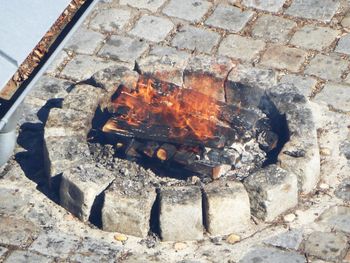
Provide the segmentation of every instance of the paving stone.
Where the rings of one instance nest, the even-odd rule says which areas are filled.
[[[60,187],[60,204],[83,221],[87,221],[89,219],[92,208],[96,199],[97,196],[101,194],[114,179],[110,172],[105,169],[97,167],[93,164],[80,165],[82,166],[73,167],[62,175],[62,179]]]
[[[137,39],[133,39],[128,37],[118,36],[112,36],[106,43],[103,47],[99,52],[99,56],[100,55],[104,57],[116,59],[127,62],[133,62],[143,53],[147,50],[148,46],[144,41]]]
[[[350,84],[350,75],[349,73],[345,80],[345,84],[346,83]]]
[[[239,262],[240,263],[253,263],[257,262],[262,263],[279,263],[283,262],[294,263],[305,263],[306,261],[305,257],[298,253],[285,251],[274,248],[260,247],[255,247],[249,251]]]
[[[89,25],[89,27],[95,30],[100,30],[108,32],[114,32],[123,28],[128,22],[131,18],[131,12],[128,10],[126,10],[118,8],[110,8],[108,9],[99,11],[96,16],[92,19]]]
[[[294,16],[308,19],[312,19],[319,20],[325,22],[329,22],[332,18],[340,6],[340,2],[331,0],[325,0],[321,2],[317,0],[311,0],[307,1],[303,0],[294,0],[289,8],[287,9],[286,14]]]
[[[251,11],[243,11],[239,8],[221,4],[219,4],[210,17],[206,20],[205,24],[207,25],[216,27],[227,30],[234,33],[240,32],[255,13]]]
[[[15,250],[7,258],[4,262],[5,263],[25,263],[29,262],[42,263],[46,263],[53,262],[53,259],[45,256],[39,255],[29,251],[25,251]]]
[[[334,192],[336,197],[337,197],[347,202],[350,202],[350,179],[346,178],[348,179],[343,180],[341,184],[336,188]]]
[[[165,7],[163,10],[163,13],[170,16],[175,17],[193,22],[197,22],[201,20],[201,19],[207,12],[211,6],[211,3],[208,2],[204,0],[171,0]]]
[[[350,55],[350,32],[349,34],[342,36],[339,40],[335,50],[336,52],[343,53],[349,55]]]
[[[221,43],[218,51],[219,55],[229,56],[230,57],[246,61],[250,61],[257,57],[259,53],[263,50],[265,46],[265,42],[261,40],[255,40],[251,38],[244,37],[237,35],[230,35],[223,39]]]
[[[267,49],[263,56],[261,61],[262,65],[279,69],[286,69],[293,72],[297,72],[305,60],[307,54],[306,51],[300,49],[294,48],[278,45],[273,45]]]
[[[156,193],[155,188],[142,182],[134,181],[126,179],[115,180],[105,193],[104,203],[102,211],[102,228],[106,231],[116,232],[142,237],[146,237],[150,228],[151,210],[156,198]]]
[[[60,79],[53,77],[43,75],[38,81],[28,95],[30,97],[31,97],[42,100],[44,104],[45,103],[51,99],[64,98],[67,94],[67,89],[71,87],[72,86],[72,82],[65,80]]]
[[[202,201],[201,192],[198,187],[192,186],[194,187],[165,187],[160,190],[160,225],[161,237],[163,241],[180,241],[202,239],[203,237],[202,214]]]
[[[328,80],[336,80],[334,81],[341,80],[342,75],[347,69],[350,63],[335,54],[328,56],[321,54],[317,54],[311,61],[309,65],[306,67],[305,72],[307,74],[314,75],[321,78]]]
[[[91,263],[100,262],[115,262],[119,260],[117,259],[122,251],[122,247],[117,245],[102,241],[100,239],[96,239],[88,237],[86,237],[81,244],[70,258],[72,261],[77,262]]]
[[[7,248],[3,247],[0,246],[0,258],[9,250]]]
[[[250,200],[252,214],[257,217],[266,221],[271,221],[273,220],[282,213],[297,205],[298,201],[298,192],[297,179],[295,175],[284,170],[274,165],[270,165],[258,171],[249,176],[244,182],[245,187],[248,192]],[[283,204],[281,204],[281,200],[283,200]]]
[[[239,182],[216,181],[204,186],[204,207],[207,229],[211,235],[226,235],[232,233],[238,233],[245,230],[249,227],[250,219],[250,208],[249,197],[243,185]]]
[[[1,199],[0,206],[0,215],[11,215],[16,214],[23,211],[27,206],[27,202],[26,198],[28,198],[28,196],[24,196],[20,194],[22,193],[18,191],[15,190],[17,189],[12,189],[0,188],[0,201]],[[20,175],[24,176],[24,173]],[[1,175],[0,178],[2,177]]]
[[[341,206],[334,206],[324,211],[317,220],[318,221],[329,226],[330,228],[350,234],[350,209],[349,207]]]
[[[172,41],[172,45],[181,49],[186,49],[200,51],[198,52],[210,53],[214,46],[218,44],[220,37],[218,33],[204,29],[198,28],[191,26],[185,26],[177,33]]]
[[[336,37],[340,34],[340,30],[335,30],[327,27],[323,27],[311,25],[306,25],[295,33],[291,39],[290,44],[303,48],[307,49],[311,49],[320,51],[328,47],[335,41]]]
[[[70,58],[66,50],[61,50],[53,61],[47,68],[45,73],[48,74],[55,75],[59,73],[58,69],[61,67],[62,67],[63,63],[69,60]]]
[[[265,240],[264,241],[265,244],[270,245],[281,248],[286,249],[294,250],[298,250],[303,240],[303,234],[302,230],[298,229],[292,229],[287,231],[269,238]]]
[[[10,245],[20,247],[27,247],[38,235],[39,231],[38,227],[31,222],[31,221],[20,218],[15,217],[1,216],[0,219],[0,226],[2,226],[0,229],[0,243],[6,245]]]
[[[183,72],[187,64],[190,54],[184,51],[180,51],[174,48],[168,47],[157,46],[151,50],[148,56],[138,61],[139,68],[141,69],[142,73],[152,74],[161,80],[170,82],[175,84],[181,86],[183,82]]]
[[[130,32],[132,35],[149,40],[155,42],[159,42],[165,39],[165,38],[173,28],[175,26],[174,25],[169,19],[165,18],[147,15],[143,15],[137,22],[135,26]]]
[[[345,16],[341,22],[341,25],[346,28],[350,28],[350,12],[348,12]]]
[[[281,17],[270,15],[264,14],[257,19],[253,25],[252,34],[253,37],[263,38],[265,40],[273,42],[278,42],[283,43],[287,41],[289,36],[290,31],[298,25],[294,21],[286,19]]]
[[[67,64],[60,74],[62,77],[70,79],[74,81],[80,81],[84,80],[88,78],[96,72],[102,69],[113,65],[114,63],[110,61],[106,61],[100,58],[94,57],[95,56],[83,55],[77,55],[77,56],[67,63]]]
[[[128,5],[136,8],[143,9],[147,9],[153,12],[155,12],[164,4],[166,0],[151,0],[153,1],[145,0],[121,0],[120,3],[122,5]]]
[[[326,83],[324,87],[321,91],[321,92],[316,95],[314,99],[315,102],[320,102],[331,106],[336,109],[348,112],[350,112],[350,85],[344,84],[340,84],[329,82],[330,83]]]
[[[224,83],[228,73],[235,66],[231,60],[225,57],[215,57],[203,55],[199,55],[190,59],[186,68],[183,75],[184,85],[186,88],[193,89],[221,101],[225,101],[225,96]]]
[[[272,0],[266,1],[248,0],[243,0],[243,4],[246,6],[251,7],[262,10],[272,12],[276,12],[280,11],[284,4],[285,0]]]
[[[305,242],[304,250],[306,254],[310,256],[314,256],[321,259],[329,261],[335,261],[340,262],[346,254],[348,246],[347,239],[345,235],[341,233],[334,233],[318,232],[318,231],[310,234],[309,238]]]
[[[77,53],[91,55],[93,55],[97,49],[101,46],[103,41],[105,37],[103,34],[84,28],[79,28],[77,32],[74,34],[65,47],[66,48],[73,51]]]
[[[74,251],[78,248],[80,242],[80,238],[76,237],[73,233],[68,234],[61,231],[52,231],[48,232],[42,232],[29,248],[30,251],[35,251],[49,256],[61,258],[66,258]]]
[[[313,89],[316,85],[317,84],[317,80],[311,77],[293,74],[287,74],[289,75],[285,75],[281,78],[280,83],[282,83],[293,84],[303,95],[307,97],[310,96]]]
[[[346,140],[344,141],[340,144],[339,149],[342,155],[343,154],[349,161],[350,159],[350,141]]]

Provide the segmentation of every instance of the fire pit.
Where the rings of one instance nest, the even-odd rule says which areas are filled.
[[[257,83],[236,79],[242,65],[234,65],[223,58],[198,57],[191,60],[184,71],[167,64],[166,60],[160,61],[161,70],[153,70],[152,63],[142,62],[134,71],[123,67],[109,68],[97,73],[88,80],[75,86],[62,102],[62,107],[52,109],[45,127],[45,146],[49,179],[53,188],[58,185],[61,205],[84,221],[89,221],[107,231],[113,231],[143,237],[152,232],[159,235],[164,241],[202,239],[204,231],[214,236],[247,231],[250,226],[251,215],[261,220],[272,221],[284,212],[297,205],[299,192],[310,193],[317,184],[319,175],[319,158],[316,132],[308,100],[292,86],[282,85],[267,88]]]

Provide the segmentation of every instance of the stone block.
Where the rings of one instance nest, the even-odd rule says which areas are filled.
[[[172,45],[181,49],[195,50],[199,52],[210,53],[215,45],[217,45],[220,39],[220,35],[217,33],[206,29],[198,28],[191,26],[184,26],[177,33],[172,41]]]
[[[173,29],[174,25],[169,19],[155,16],[147,15],[143,15],[137,22],[135,26],[129,33],[132,35],[154,42],[159,42],[165,39],[169,32]]]
[[[110,9],[100,10],[97,14],[91,21],[89,25],[89,27],[95,30],[99,30],[107,32],[114,32],[118,30],[120,30],[126,26],[126,25],[131,18],[131,12],[128,10],[126,10],[118,8],[108,8]]]
[[[45,166],[47,171],[47,175],[51,178],[62,173],[71,167],[71,165],[78,163],[82,159],[86,161],[90,160],[89,159],[90,153],[88,146],[86,142],[86,138],[79,136],[73,136],[69,137],[49,137],[45,138],[44,151]]]
[[[307,52],[303,50],[295,48],[292,48],[280,45],[273,45],[267,49],[262,58],[261,63],[262,65],[279,69],[286,69],[293,72],[298,72],[301,66],[305,60],[307,55]]]
[[[296,252],[294,252],[284,251],[276,248],[262,247],[255,247],[249,251],[239,262],[240,263],[265,262],[263,263],[279,263],[283,262],[294,263],[306,263],[306,260],[304,256]]]
[[[77,249],[80,243],[80,239],[72,233],[67,234],[61,231],[60,232],[56,230],[57,231],[42,232],[29,248],[30,251],[35,251],[49,256],[63,258],[69,257],[71,253]]]
[[[163,10],[163,13],[169,16],[170,16],[190,21],[191,22],[199,22],[203,16],[207,13],[212,4],[210,2],[203,0],[197,1],[199,0],[171,0],[165,7]]]
[[[86,164],[73,167],[63,173],[60,188],[60,204],[83,221],[87,221],[88,220],[93,206],[97,196],[101,194],[113,180],[114,176],[107,170],[97,167],[93,164]]]
[[[350,85],[346,84],[341,84],[329,82],[327,83],[326,83],[324,87],[315,97],[313,101],[318,103],[322,103],[323,104],[328,105],[338,110],[344,111],[346,112],[350,112]]]
[[[284,43],[288,41],[289,34],[293,28],[297,26],[297,25],[294,21],[286,19],[281,17],[264,14],[258,18],[253,25],[252,34],[253,37],[262,38],[267,41]]]
[[[72,37],[69,41],[65,47],[66,48],[73,51],[77,53],[91,55],[93,55],[97,49],[101,46],[103,41],[105,37],[103,34],[84,28],[79,28]]]
[[[114,59],[120,60],[120,61],[132,63],[144,53],[148,48],[148,44],[138,39],[134,39],[127,37],[115,35],[110,37],[110,38],[98,53],[101,56]]]
[[[341,183],[336,189],[334,192],[336,197],[341,199],[346,202],[350,202],[350,179],[346,179],[341,182]]]
[[[296,206],[298,202],[298,192],[297,179],[295,175],[284,170],[275,165],[270,165],[250,175],[244,182],[244,184],[249,195],[251,207],[251,213],[258,218],[267,221],[272,221],[282,213]]]
[[[250,38],[244,37],[237,35],[230,35],[223,39],[220,45],[218,52],[219,55],[227,56],[232,58],[239,59],[245,61],[250,61],[257,58],[259,53],[265,48],[265,42],[261,40],[257,40]]]
[[[54,76],[58,74],[60,70],[64,63],[68,61],[70,58],[70,57],[67,51],[63,50],[61,50],[57,55],[53,61],[47,68],[45,73],[48,74],[52,75]],[[39,81],[42,79],[43,79],[44,76],[42,76]]]
[[[151,0],[153,1],[145,0],[121,0],[120,3],[122,5],[128,5],[137,8],[142,9],[146,9],[152,12],[155,12],[164,4],[166,0]]]
[[[350,234],[350,208],[345,206],[334,206],[324,211],[316,221],[326,225],[331,229],[343,232],[347,234]]]
[[[65,110],[58,108],[54,108],[50,110],[49,116],[46,122],[45,129],[45,137],[58,136],[76,136],[80,135],[82,136],[86,136],[88,132],[91,128],[91,120],[93,115],[86,116],[82,115],[80,111],[78,111],[71,109],[65,109]]]
[[[145,58],[141,59],[138,63],[139,67],[143,73],[150,74],[161,80],[173,83],[177,85],[182,86],[183,82],[183,72],[191,55],[184,51],[180,51],[174,48],[158,46],[151,50],[150,54]]]
[[[300,92],[302,94],[306,97],[308,97],[311,95],[312,91],[316,85],[317,84],[317,80],[311,77],[293,74],[288,74],[281,77],[280,83],[293,84]]]
[[[242,30],[247,23],[253,16],[254,12],[248,10],[244,11],[236,7],[220,4],[216,8],[211,16],[206,20],[205,24],[211,26],[216,27],[227,30],[231,32],[236,33]]]
[[[4,253],[5,255],[8,250],[7,248],[3,247],[0,246],[0,258],[3,257]]]
[[[108,61],[103,60],[103,59],[92,56],[86,55],[77,55],[70,61],[67,64],[62,71],[61,70],[60,76],[64,78],[70,79],[77,82],[80,81],[88,79],[92,75],[96,72],[105,68],[116,64],[116,62]]]
[[[239,233],[247,229],[250,224],[250,208],[249,197],[242,183],[238,182],[215,181],[204,186],[204,201],[205,221],[208,232],[212,235],[226,235],[232,233]]]
[[[286,10],[286,14],[298,17],[309,19],[313,19],[318,20],[324,22],[329,22],[332,18],[340,6],[340,2],[331,0],[325,0],[321,2],[317,0],[307,0],[309,1],[301,0],[294,0],[289,8]]]
[[[15,246],[24,248],[31,244],[32,241],[38,236],[39,232],[38,227],[28,220],[22,218],[5,216],[0,216],[0,226],[2,226],[0,229],[0,243],[4,245]]]
[[[247,0],[243,0],[243,4],[246,6],[251,7],[262,10],[272,12],[277,12],[281,10],[285,2],[285,0],[271,0],[265,1]]]
[[[29,251],[25,251],[15,250],[10,254],[4,262],[5,263],[15,263],[26,262],[45,263],[49,263],[53,261],[53,259],[45,256],[34,253]]]
[[[342,36],[339,40],[335,50],[337,52],[345,54],[350,55],[350,35],[349,33],[346,35]]]
[[[320,232],[316,231],[316,232],[311,233],[305,242],[304,247],[305,252],[308,256],[312,256],[328,261],[337,262],[341,262],[346,254],[348,247],[347,241],[348,242],[347,238],[344,234],[340,233],[334,233]]]
[[[115,180],[111,186],[105,191],[105,197],[102,212],[102,230],[122,233],[142,237],[146,237],[150,229],[151,211],[156,198],[156,193],[155,188],[150,185],[140,182],[124,178]]]
[[[327,27],[314,26],[310,25],[306,25],[295,33],[292,38],[290,42],[293,45],[303,48],[307,49],[311,49],[321,51],[325,49],[331,45],[336,39],[340,32],[339,30],[335,30]]]
[[[217,58],[206,56],[200,55],[190,59],[186,68],[183,75],[184,83],[184,87],[192,89],[208,95],[216,99],[221,101],[225,101],[225,96],[224,83],[227,76],[230,71],[235,65],[230,59],[223,57],[215,57]]]
[[[160,233],[163,241],[180,241],[202,239],[203,237],[202,210],[202,201],[201,190],[197,187],[187,186],[189,187],[165,187],[160,190]]]
[[[269,238],[265,240],[264,241],[265,244],[270,245],[281,248],[293,250],[298,250],[303,240],[303,234],[302,230],[298,229],[292,229],[287,231],[280,234],[278,234]]]
[[[341,79],[342,74],[348,69],[349,64],[350,63],[339,56],[335,54],[332,54],[328,56],[326,55],[321,54],[317,54],[310,62],[310,64],[306,67],[305,72],[305,74],[313,75],[319,77],[323,79],[328,80],[340,81]]]
[[[343,19],[342,18],[341,25],[346,28],[350,28],[350,12],[347,12],[347,13]]]

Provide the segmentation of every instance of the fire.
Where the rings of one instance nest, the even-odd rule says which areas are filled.
[[[121,112],[118,118],[133,126],[145,125],[151,127],[154,125],[161,125],[169,128],[169,137],[184,137],[190,135],[194,136],[202,140],[209,139],[215,136],[216,123],[219,110],[216,100],[205,94],[188,89],[181,88],[165,82],[157,82],[150,78],[141,76],[137,84],[136,89],[131,90],[124,88],[116,98],[112,100],[112,105],[116,113]]]

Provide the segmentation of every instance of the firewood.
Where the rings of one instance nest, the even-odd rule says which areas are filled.
[[[173,145],[169,144],[165,143],[167,144],[163,144],[157,151],[157,158],[163,161],[171,159],[175,154],[177,152],[177,148]]]
[[[217,179],[223,175],[227,172],[232,169],[231,165],[216,163],[211,162],[209,161],[201,160],[197,160],[192,163],[184,167],[186,169],[203,175],[211,177],[213,179]]]

